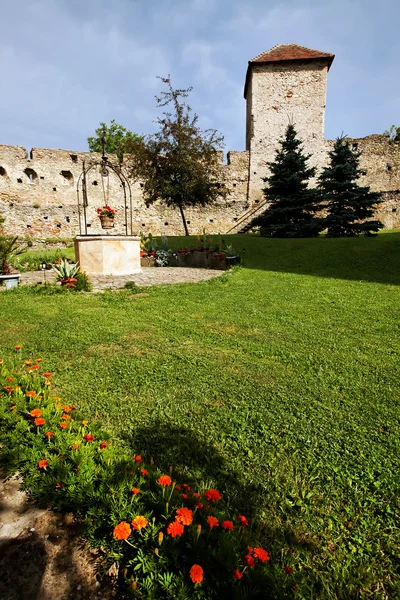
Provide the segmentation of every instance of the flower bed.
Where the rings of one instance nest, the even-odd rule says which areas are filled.
[[[103,568],[108,569],[112,564],[118,570],[121,583],[133,597],[153,599],[172,598],[240,598],[265,597],[272,571],[269,554],[258,542],[254,524],[245,515],[233,514],[217,489],[207,489],[202,482],[186,482],[171,465],[168,473],[161,472],[152,460],[137,454],[132,455],[112,441],[109,433],[103,430],[98,422],[79,413],[79,408],[53,394],[53,374],[43,368],[41,358],[20,359],[21,347],[15,346],[16,357],[13,364],[6,365],[0,359],[0,434],[2,461],[10,472],[20,471],[24,479],[24,485],[37,500],[57,510],[72,511],[82,521],[86,537],[104,552]]]

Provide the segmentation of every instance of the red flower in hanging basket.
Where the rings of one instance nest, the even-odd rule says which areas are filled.
[[[113,209],[108,205],[105,206],[100,208],[97,208],[97,213],[99,217],[104,216],[108,217],[113,219],[118,210],[114,209]]]

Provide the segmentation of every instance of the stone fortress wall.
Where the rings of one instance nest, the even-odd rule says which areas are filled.
[[[266,162],[273,160],[278,139],[282,137],[289,121],[294,123],[306,151],[312,155],[310,163],[315,165],[318,173],[326,163],[334,141],[324,140],[324,117],[325,113],[327,74],[334,56],[291,44],[278,46],[249,61],[245,87],[245,96],[247,104],[246,123],[246,152],[230,151],[227,156],[227,164],[223,166],[223,177],[231,192],[226,200],[205,208],[185,210],[190,232],[196,234],[206,229],[207,233],[235,233],[253,216],[262,210],[264,200],[262,192],[263,178],[268,173]],[[100,159],[100,154],[35,148],[28,153],[25,148],[0,145],[0,215],[6,217],[6,233],[33,238],[61,238],[72,237],[79,233],[79,220],[76,189],[83,165]],[[371,135],[361,139],[350,139],[350,143],[361,152],[360,166],[368,172],[359,182],[384,193],[384,201],[377,209],[376,216],[388,229],[400,226],[400,143],[381,135]],[[161,202],[148,207],[144,203],[140,182],[131,182],[133,234],[140,231],[151,232],[155,235],[180,235],[184,233],[179,211],[170,208]],[[98,170],[93,169],[88,179],[88,234],[97,234],[102,232],[95,208],[104,206],[103,178]],[[118,211],[114,233],[124,233],[123,193],[119,179],[110,175],[109,202]],[[109,157],[113,162],[117,163],[117,157]]]

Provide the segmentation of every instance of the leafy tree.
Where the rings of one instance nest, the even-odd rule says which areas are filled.
[[[302,142],[297,138],[297,134],[293,124],[289,124],[286,130],[285,138],[280,140],[280,147],[276,152],[275,161],[267,164],[272,174],[262,179],[269,185],[263,190],[266,199],[270,204],[266,211],[252,221],[251,226],[260,226],[261,235],[269,235],[273,237],[310,237],[318,235],[320,228],[320,221],[313,216],[318,209],[316,202],[316,191],[308,187],[309,180],[315,175],[316,168],[307,166],[310,155],[303,155]]]
[[[95,136],[87,138],[90,153],[91,152],[102,152],[103,148],[103,135],[105,139],[105,151],[110,154],[116,154],[122,163],[123,155],[126,150],[126,145],[134,141],[140,140],[141,137],[125,128],[112,119],[109,125],[103,122],[101,122],[99,127],[95,130]]]
[[[383,201],[379,192],[371,192],[369,187],[358,185],[357,180],[367,173],[359,168],[359,159],[362,153],[351,149],[349,142],[342,136],[335,141],[333,150],[329,152],[330,164],[324,168],[318,180],[318,186],[321,197],[321,208],[327,209],[327,215],[322,221],[323,227],[328,229],[328,236],[354,236],[362,233],[369,235],[383,227],[382,223],[376,220],[366,220],[373,216],[375,205]]]
[[[184,101],[192,89],[173,89],[169,76],[160,80],[167,86],[168,90],[162,92],[160,97],[155,96],[159,108],[171,106],[172,112],[163,112],[161,117],[157,117],[158,131],[140,140],[136,140],[128,145],[133,157],[131,169],[131,177],[143,180],[143,193],[147,205],[162,199],[169,206],[179,208],[186,235],[189,235],[184,209],[191,206],[204,206],[227,196],[228,190],[222,180],[222,166],[219,161],[218,150],[223,147],[223,138],[213,129],[202,131],[198,125],[198,117]]]

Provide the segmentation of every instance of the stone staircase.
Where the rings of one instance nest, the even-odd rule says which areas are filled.
[[[238,218],[238,220],[225,234],[231,234],[236,233],[243,234],[248,232],[252,228],[251,223],[254,217],[261,213],[268,203],[264,200],[258,204],[254,205]]]

